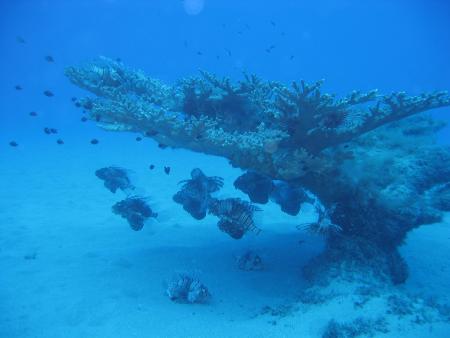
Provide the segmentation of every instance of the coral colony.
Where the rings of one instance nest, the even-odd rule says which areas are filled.
[[[324,283],[338,276],[352,276],[382,283],[403,283],[408,277],[407,266],[398,251],[408,232],[420,225],[440,221],[443,211],[450,211],[450,150],[435,143],[433,135],[444,126],[419,112],[450,105],[450,96],[445,92],[425,93],[414,97],[401,92],[383,95],[374,90],[367,92],[354,91],[341,98],[322,92],[322,80],[311,84],[304,81],[294,82],[289,86],[276,82],[266,81],[246,73],[241,81],[236,82],[204,72],[170,85],[148,77],[141,72],[128,69],[121,63],[102,57],[77,67],[68,67],[65,73],[74,84],[93,93],[95,97],[80,99],[79,104],[100,127],[114,131],[134,131],[153,138],[161,145],[186,148],[195,151],[226,157],[232,165],[249,171],[235,182],[236,187],[247,193],[253,203],[266,203],[270,198],[280,205],[283,211],[293,215],[300,213],[300,204],[310,199],[308,191],[317,198],[318,221],[303,226],[314,232],[325,234],[326,250],[305,267],[304,272],[311,281]],[[222,186],[220,178],[209,178],[197,170],[174,199],[196,218],[203,218],[208,212],[219,217],[219,228],[238,239],[249,229],[255,229],[251,215],[259,208],[238,199],[218,200],[210,195]],[[185,294],[173,291],[171,297],[186,298]]]

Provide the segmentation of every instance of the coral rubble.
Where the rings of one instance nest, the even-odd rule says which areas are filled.
[[[435,144],[434,135],[443,125],[420,113],[433,109],[450,105],[450,96],[445,92],[426,93],[415,96],[400,92],[383,95],[374,90],[366,93],[355,91],[341,98],[322,92],[322,80],[308,85],[305,81],[293,82],[290,87],[278,82],[265,81],[253,75],[245,74],[243,80],[236,82],[202,71],[199,76],[181,80],[173,85],[165,84],[110,59],[102,57],[94,61],[66,69],[66,74],[73,83],[93,93],[94,97],[79,100],[80,104],[101,127],[108,130],[141,132],[163,144],[226,157],[233,165],[281,182],[275,199],[287,213],[297,214],[300,203],[285,204],[293,199],[300,201],[305,197],[292,195],[298,189],[305,189],[313,193],[324,207],[317,223],[309,227],[321,233],[325,229],[337,229],[326,236],[326,251],[306,268],[309,276],[325,280],[324,275],[335,276],[337,271],[350,272],[356,268],[371,270],[373,276],[389,282],[402,283],[407,277],[407,268],[397,250],[410,230],[423,224],[439,221],[443,210],[449,210],[450,152],[448,148]],[[254,225],[248,220],[253,210],[235,201],[219,202],[211,198],[208,207],[199,207],[197,217],[202,218],[212,203],[219,219],[219,227],[237,239]],[[243,178],[235,184],[248,194],[252,200],[264,203],[276,188],[264,179],[254,187]],[[247,212],[235,213],[235,208],[242,210]],[[226,209],[232,213],[217,213]]]

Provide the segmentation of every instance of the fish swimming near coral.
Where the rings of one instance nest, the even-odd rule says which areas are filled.
[[[216,176],[212,176],[208,177],[198,168],[196,168],[191,171],[191,179],[185,180],[180,181],[179,184],[183,184],[182,189],[201,189],[211,193],[215,192],[219,190],[223,187],[223,178]]]
[[[138,231],[142,229],[146,220],[151,217],[155,218],[159,215],[153,212],[151,208],[146,202],[144,198],[133,196],[120,201],[113,205],[112,209],[114,213],[119,215],[126,219],[133,230]]]
[[[234,183],[235,188],[236,188],[247,194],[253,203],[259,203],[264,204],[268,202],[270,194],[271,194],[274,188],[274,185],[271,178],[266,175],[260,174],[254,171],[248,171],[237,178]]]
[[[271,200],[280,205],[282,211],[292,216],[296,216],[300,212],[301,204],[305,202],[309,203],[313,203],[314,199],[310,198],[302,188],[298,187],[294,187],[288,183],[283,181],[278,181],[274,183],[274,188],[270,196]]]
[[[96,170],[95,175],[100,179],[104,181],[104,186],[113,193],[114,193],[119,189],[126,192],[135,188],[132,184],[130,179],[128,176],[127,170],[122,168],[116,167],[107,167]]]
[[[282,211],[290,215],[294,216],[299,213],[302,203],[307,202],[312,203],[315,201],[307,196],[304,190],[298,187],[294,187],[287,183],[282,181],[273,181],[269,176],[252,171],[247,171],[246,173],[238,177],[234,183],[235,188],[236,188],[247,194],[252,202],[263,204],[267,203],[269,199],[281,206]]]
[[[297,226],[298,229],[304,230],[314,234],[316,234],[324,236],[328,236],[333,233],[337,233],[342,231],[342,227],[332,222],[330,217],[335,211],[336,206],[333,206],[328,209],[321,205],[316,202],[315,208],[318,215],[317,220],[314,222],[303,223]]]
[[[76,67],[67,67],[64,72],[74,84],[94,94],[96,98],[83,99],[91,104],[83,106],[93,116],[100,113],[104,115],[104,121],[100,127],[110,130],[141,132],[151,129],[159,130],[158,139],[173,147],[180,147],[226,158],[235,167],[250,169],[287,183],[294,188],[299,187],[309,190],[327,209],[336,204],[336,210],[309,227],[319,230],[339,227],[343,230],[326,238],[327,243],[321,264],[311,263],[308,269],[310,278],[327,274],[336,276],[336,268],[344,273],[355,262],[381,281],[389,277],[394,284],[405,282],[408,268],[397,250],[409,231],[423,224],[439,222],[447,206],[446,198],[429,198],[428,191],[439,196],[447,192],[432,189],[450,181],[450,151],[436,144],[429,122],[425,121],[415,123],[419,129],[430,131],[417,140],[413,134],[404,133],[414,122],[408,118],[431,109],[450,106],[450,95],[445,91],[409,95],[403,92],[382,94],[375,90],[364,92],[356,90],[340,97],[323,91],[323,79],[312,83],[301,80],[288,85],[260,79],[255,75],[246,76],[239,82],[203,72],[198,76],[186,81],[182,80],[171,86],[104,57]],[[129,90],[111,90],[112,74],[120,73],[121,82],[129,83]],[[227,232],[232,233],[237,223],[222,217],[219,225]],[[351,143],[353,155],[343,160],[339,147]],[[379,168],[386,168],[386,156],[372,156],[385,152],[393,160],[386,173],[380,177]],[[176,119],[163,112],[183,112],[185,119]],[[391,199],[396,199],[398,207],[392,208]],[[407,185],[409,192],[404,195],[402,185]],[[148,85],[145,91],[140,91],[143,83]],[[197,139],[200,129],[202,137]]]
[[[219,229],[228,234],[235,239],[241,239],[245,233],[249,231],[259,234],[261,230],[256,227],[253,218],[254,211],[260,211],[261,209],[254,205],[238,198],[229,198],[221,200],[217,199],[212,199],[209,205],[209,212],[219,218],[218,225]]]
[[[182,186],[181,190],[173,196],[173,200],[177,203],[181,204],[186,211],[193,217],[198,220],[202,219],[206,216],[211,198],[210,194],[219,190],[223,185],[223,178],[215,176],[209,177],[204,174],[199,168],[196,168],[191,171],[191,179],[185,180],[179,182]]]

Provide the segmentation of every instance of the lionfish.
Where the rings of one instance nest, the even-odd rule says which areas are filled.
[[[119,189],[125,192],[130,190],[134,190],[136,188],[132,184],[130,178],[128,177],[128,173],[126,169],[121,168],[117,167],[105,167],[95,171],[95,175],[100,179],[104,181],[104,186],[109,190],[114,193]]]
[[[330,209],[326,209],[321,205],[316,203],[315,208],[318,215],[317,221],[313,222],[309,222],[300,224],[296,227],[299,229],[308,231],[308,232],[326,236],[332,233],[336,233],[342,231],[342,227],[336,224],[331,221],[330,215],[334,213],[336,206],[334,205],[329,208]]]
[[[229,234],[232,238],[239,239],[248,231],[251,231],[257,234],[259,234],[261,230],[257,228],[253,220],[253,213],[256,211],[260,211],[261,209],[250,203],[237,198],[229,198],[224,200],[212,199],[209,205],[209,212],[219,218],[217,225],[223,231]]]
[[[142,229],[146,220],[151,217],[155,218],[159,215],[153,211],[150,206],[146,203],[145,199],[137,196],[132,196],[125,199],[114,204],[112,208],[113,213],[117,214],[126,219],[133,230],[138,231]]]
[[[194,168],[191,172],[191,179],[185,180],[180,181],[179,184],[183,184],[181,189],[196,189],[203,190],[208,193],[212,193],[217,191],[223,187],[223,178],[216,176],[212,176],[208,177],[198,168]]]
[[[206,303],[211,296],[207,287],[203,284],[197,279],[186,274],[179,274],[174,276],[167,286],[166,293],[171,300],[175,302],[184,303]]]
[[[181,190],[173,196],[173,200],[177,203],[181,204],[186,211],[193,217],[200,220],[206,216],[209,204],[212,197],[210,194],[220,189],[223,185],[223,178],[215,176],[209,177],[204,174],[200,169],[196,168],[191,171],[191,179],[185,180],[179,182],[182,186]]]

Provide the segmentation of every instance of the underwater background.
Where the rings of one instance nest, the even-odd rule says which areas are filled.
[[[356,89],[365,92],[376,88],[383,93],[405,91],[410,95],[450,89],[450,3],[444,0],[384,1],[367,0],[273,1],[173,0],[14,1],[0,0],[0,181],[0,337],[421,337],[450,337],[450,266],[448,218],[411,230],[399,250],[409,267],[409,277],[402,284],[356,291],[338,279],[319,291],[303,276],[302,267],[324,250],[325,241],[322,235],[305,231],[297,225],[315,221],[318,209],[306,202],[295,217],[283,212],[275,202],[259,205],[253,219],[261,233],[248,233],[238,241],[219,230],[211,213],[197,221],[172,198],[197,167],[206,175],[223,178],[223,187],[216,193],[219,198],[250,198],[232,184],[245,170],[232,166],[226,158],[163,145],[139,132],[110,132],[98,127],[95,118],[87,117],[75,103],[89,94],[69,81],[64,69],[104,56],[170,84],[203,70],[238,81],[244,72],[254,73],[262,79],[287,83],[302,79],[311,82],[325,78],[323,90],[342,96]],[[110,207],[132,195],[142,196],[158,217],[149,217],[141,231],[136,231]],[[189,276],[208,289],[209,296],[206,302],[174,301],[169,289],[178,276]],[[107,190],[95,171],[110,167],[124,168],[134,187],[133,192]],[[437,143],[445,148],[450,140],[449,127],[443,127],[436,133]],[[448,106],[428,112],[433,119],[449,122]],[[241,258],[256,258],[250,267]]]

